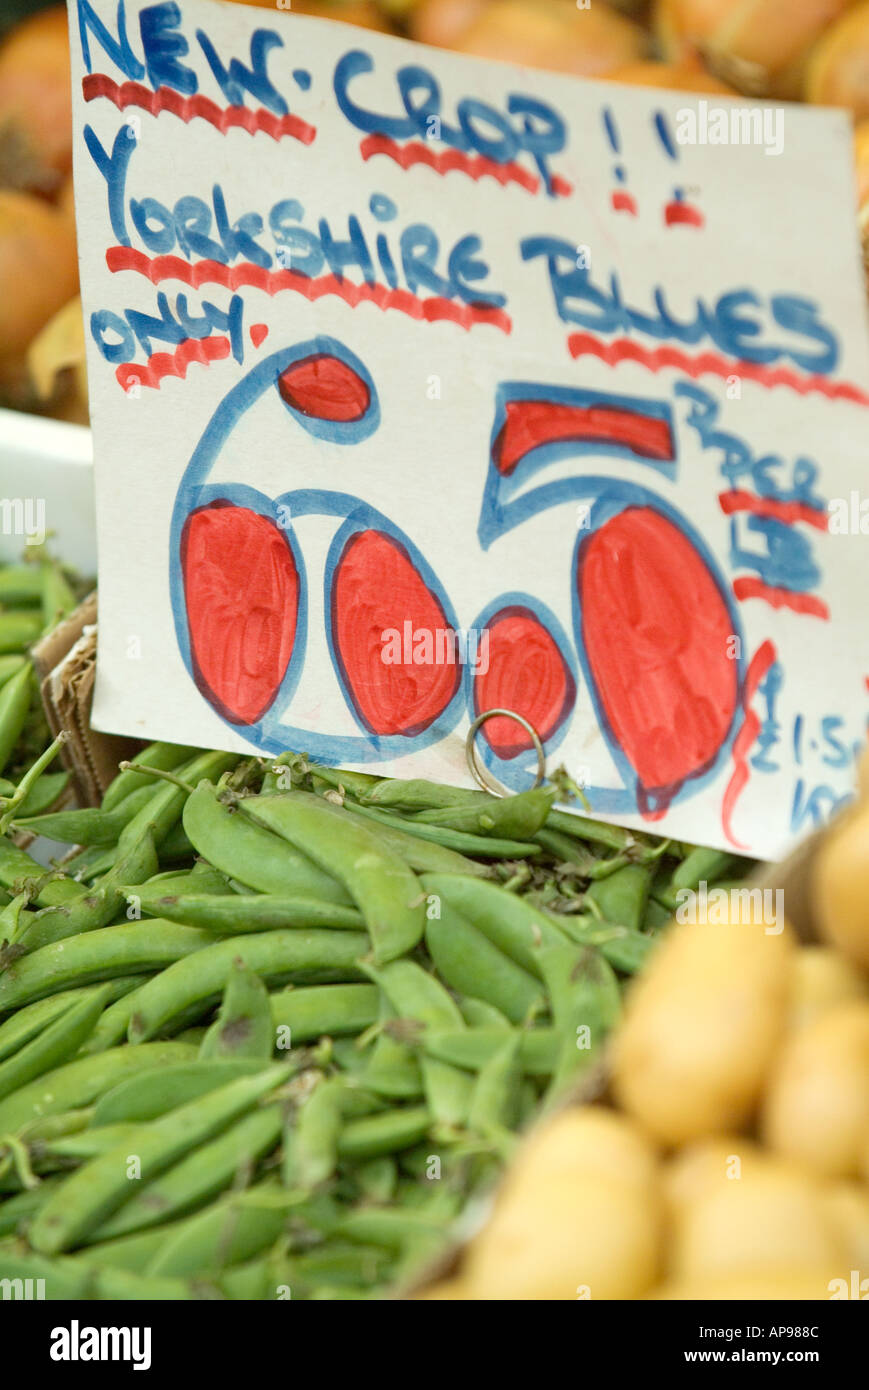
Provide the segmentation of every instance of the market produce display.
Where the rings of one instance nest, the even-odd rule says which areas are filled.
[[[850,111],[857,126],[858,208],[863,245],[869,248],[866,132],[859,127],[869,119],[869,1],[777,0],[602,0],[580,9],[573,0],[293,0],[291,12],[345,22],[463,53],[591,78],[695,92],[834,105]],[[0,45],[0,283],[0,404],[86,423],[88,411],[84,329],[78,292],[73,199],[68,35],[66,7],[37,0],[21,0],[7,8],[11,28]],[[283,16],[272,0],[240,0],[269,9],[278,24]]]
[[[624,983],[654,957],[679,890],[746,872],[746,862],[553,810],[555,785],[503,799],[426,782],[393,780],[321,767],[289,753],[275,763],[158,743],[118,773],[99,807],[15,815],[11,833],[43,834],[74,846],[60,867],[46,870],[8,837],[0,841],[0,878],[10,899],[0,920],[0,1258],[6,1277],[45,1278],[48,1298],[277,1298],[384,1297],[403,1287],[454,1241],[469,1200],[487,1194],[524,1129],[601,1071],[606,1039],[619,1022]]]
[[[607,1103],[569,1106],[541,1125],[523,1145],[497,1197],[491,1218],[456,1262],[454,1272],[419,1295],[436,1299],[496,1299],[837,1300],[865,1298],[869,1243],[869,807],[866,800],[832,828],[817,850],[812,873],[813,909],[820,943],[798,943],[788,925],[748,910],[720,924],[674,924],[627,996],[624,1018],[614,1037],[609,1056]]]

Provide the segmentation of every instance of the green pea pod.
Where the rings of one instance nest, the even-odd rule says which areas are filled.
[[[306,1191],[316,1188],[334,1175],[338,1162],[338,1139],[344,1123],[342,1104],[346,1084],[338,1077],[328,1078],[322,1077],[302,1100],[291,1110],[284,1133],[282,1177],[285,1188]]]
[[[221,873],[200,859],[193,869],[163,871],[154,875],[144,883],[126,885],[122,890],[126,898],[135,897],[139,906],[150,910],[150,904],[159,896],[178,896],[188,893],[233,896],[234,892],[230,881]]]
[[[154,1275],[194,1276],[206,1271],[215,1271],[243,1263],[273,1244],[281,1232],[287,1213],[278,1206],[270,1206],[260,1200],[264,1185],[243,1194],[230,1196],[176,1224],[170,1235],[166,1234],[148,1268],[148,1273]]]
[[[59,562],[47,554],[43,554],[40,565],[42,617],[45,630],[50,630],[63,618],[74,611],[78,602],[75,592],[67,579]]]
[[[13,1055],[39,1035],[65,1013],[74,1003],[95,993],[102,985],[89,990],[84,989],[65,992],[42,999],[15,1012],[0,1026],[0,1062]]]
[[[160,1042],[139,1048],[120,1047],[94,1056],[78,1058],[42,1076],[0,1102],[0,1133],[16,1133],[33,1122],[92,1105],[98,1098],[126,1076],[153,1069],[165,1068],[173,1062],[195,1059],[195,1049],[187,1045],[171,1042]]]
[[[738,861],[734,855],[721,851],[704,847],[693,847],[686,857],[674,870],[669,881],[657,896],[660,902],[674,912],[682,900],[677,894],[698,891],[701,882],[712,883],[728,874]]]
[[[367,1160],[385,1155],[396,1153],[417,1143],[426,1136],[432,1122],[432,1117],[426,1105],[425,1106],[394,1107],[385,1112],[353,1121],[345,1126],[338,1139],[338,1156],[345,1160]]]
[[[9,761],[23,731],[29,712],[34,689],[33,668],[28,662],[22,670],[8,680],[0,690],[0,774]],[[0,615],[0,635],[4,623],[16,615]]]
[[[177,896],[161,892],[152,893],[143,890],[140,894],[141,905],[153,915],[188,924],[218,934],[237,934],[284,928],[326,927],[359,931],[366,926],[358,909],[308,898],[294,897],[281,898],[265,894],[238,895],[218,895],[190,892]]]
[[[369,984],[334,984],[318,986],[296,987],[270,995],[272,1029],[280,1050],[327,1036],[345,1036],[358,1034],[375,1022],[378,1016],[379,989]]]
[[[0,603],[7,605],[18,605],[23,603],[40,604],[42,594],[42,577],[38,566],[30,562],[21,564],[0,565]]]
[[[367,924],[376,963],[384,964],[411,951],[422,939],[425,923],[424,901],[418,878],[400,857],[385,847],[376,836],[324,800],[310,793],[293,792],[282,795],[249,798],[241,803],[241,810],[256,822],[281,835],[321,866],[333,872],[353,898]]]
[[[424,1027],[463,1027],[463,1020],[458,1007],[441,982],[412,961],[395,961],[379,971],[369,968],[368,972],[380,986],[390,1005],[401,1019],[411,1020]],[[421,1063],[423,1088],[431,1118],[444,1125],[459,1126],[465,1122],[471,1093],[471,1079],[460,1070],[439,1060],[427,1057]],[[365,1074],[365,1084],[374,1087],[376,1080],[370,1067]]]
[[[266,1061],[271,1058],[275,1044],[275,1035],[269,996],[260,978],[240,961],[234,961],[231,969],[218,1016],[206,1033],[200,1047],[199,1056],[203,1059],[244,1057]]]
[[[60,1180],[56,1178],[43,1178],[37,1188],[29,1189],[11,1196],[0,1202],[0,1239],[10,1236],[18,1235],[29,1223]],[[0,1256],[0,1267],[4,1261]]]
[[[478,864],[440,841],[452,833],[439,831],[437,827],[417,827],[411,830],[410,823],[375,811],[372,815],[366,806],[344,804],[343,813],[374,832],[375,826],[377,836],[385,846],[402,858],[414,872],[462,873],[466,875],[488,877],[491,870],[484,865]],[[426,830],[426,837],[419,836],[419,829]]]
[[[535,834],[535,839],[552,857],[561,862],[572,864],[585,877],[590,877],[599,862],[595,855],[581,842],[561,832],[545,826]]]
[[[24,881],[32,885],[32,899],[41,905],[46,906],[69,901],[82,895],[84,890],[81,884],[55,870],[46,871],[45,867],[13,843],[4,835],[0,835],[0,884],[13,889]]]
[[[421,881],[428,896],[433,895],[465,918],[487,937],[490,943],[527,972],[542,978],[539,957],[543,944],[562,944],[566,938],[558,926],[524,899],[495,884],[448,875],[425,875]]]
[[[92,1297],[93,1275],[91,1271],[72,1260],[56,1261],[31,1252],[4,1253],[0,1259],[0,1277],[12,1287],[19,1283],[22,1289],[21,1297],[25,1298],[29,1287],[31,1298],[43,1297],[48,1301],[78,1301]],[[39,1295],[34,1291],[41,1290]]]
[[[189,861],[195,852],[191,842],[182,824],[179,822],[172,826],[160,843],[159,849],[160,861],[162,865],[174,865],[181,861]]]
[[[388,778],[377,780],[374,786],[367,789],[363,797],[366,803],[373,806],[398,808],[411,811],[418,810],[443,809],[468,806],[475,807],[487,807],[493,798],[487,792],[455,787],[422,779],[407,779]]]
[[[615,969],[627,974],[635,974],[642,968],[656,943],[656,939],[645,931],[634,931],[626,927],[604,921],[589,914],[584,915],[564,914],[558,916],[558,925],[566,937],[580,945],[595,946]],[[644,928],[648,918],[649,910],[648,904],[644,916]],[[664,921],[668,921],[668,914],[662,910]]]
[[[636,846],[643,839],[622,827],[595,820],[581,813],[574,814],[554,809],[548,815],[546,828],[619,852],[623,852]]]
[[[117,843],[116,857],[121,858],[141,837],[146,831],[151,831],[158,850],[181,817],[185,803],[190,795],[185,786],[163,781],[157,786],[150,800],[142,806],[124,828]],[[239,760],[238,756],[219,752],[205,752],[182,764],[178,770],[179,779],[195,787],[202,778],[218,778],[221,773],[235,766]]]
[[[159,1117],[208,1093],[233,1080],[261,1073],[266,1063],[248,1058],[198,1059],[194,1061],[184,1060],[167,1066],[160,1072],[146,1071],[124,1078],[102,1095],[95,1105],[91,1122],[92,1127],[133,1123],[143,1123]]]
[[[161,743],[154,743],[137,753],[135,761],[139,766],[168,771],[172,771],[187,763],[203,751],[190,746]],[[145,788],[155,789],[155,780],[145,774],[126,769],[116,775],[103,796],[101,807],[106,812],[112,811],[133,792]]]
[[[596,949],[569,945],[546,947],[542,953],[542,965],[556,1028],[560,1038],[559,1059],[548,1094],[550,1103],[599,1057],[604,1038],[617,1022],[621,1007],[619,985],[611,968]]]
[[[393,1249],[401,1248],[411,1239],[420,1234],[438,1237],[445,1245],[449,1239],[442,1220],[423,1211],[411,1211],[397,1207],[362,1208],[351,1211],[340,1220],[337,1233],[346,1239]]]
[[[141,807],[149,801],[153,794],[153,787],[145,787],[129,795],[114,811],[107,812],[101,808],[88,808],[45,813],[41,815],[19,816],[15,823],[17,829],[43,835],[62,843],[86,846],[103,846],[116,844],[121,832]]]
[[[104,1006],[107,991],[99,990],[74,1002],[40,1034],[0,1065],[0,1100],[58,1065],[66,1057],[74,1056],[80,1046],[90,1033]]]
[[[469,1028],[495,1028],[511,1029],[510,1020],[501,1011],[485,1001],[469,996],[458,999],[460,1010],[465,1021]]]
[[[126,1271],[132,1274],[141,1274],[158,1255],[162,1246],[183,1224],[183,1220],[110,1240],[103,1241],[96,1245],[81,1247],[71,1259],[80,1267],[99,1271]]]
[[[441,902],[441,917],[428,920],[426,928],[426,943],[439,975],[449,987],[464,995],[476,991],[477,996],[497,1007],[512,1023],[520,1023],[543,1004],[543,991],[539,981],[493,944],[486,936],[446,902]]]
[[[140,1042],[155,1035],[181,1015],[189,1023],[198,1005],[200,1017],[225,988],[235,959],[241,959],[265,980],[274,984],[295,978],[303,980],[321,972],[338,973],[346,980],[359,979],[362,974],[357,962],[371,947],[366,934],[345,931],[295,930],[275,931],[214,942],[200,952],[196,968],[190,971],[179,958],[140,989],[137,1008],[130,1021],[129,1036],[131,1042]],[[198,929],[175,926],[175,931],[194,932]],[[155,919],[140,925],[153,930]]]
[[[56,1254],[82,1242],[88,1233],[120,1207],[129,1193],[128,1163],[130,1143],[134,1145],[139,1179],[148,1182],[250,1109],[263,1096],[287,1078],[287,1067],[273,1065],[254,1077],[238,1079],[142,1127],[139,1136],[104,1153],[73,1173],[38,1212],[29,1233],[32,1246],[43,1253]]]
[[[16,653],[24,651],[40,636],[42,629],[41,619],[32,612],[0,612],[0,653]]]
[[[131,1124],[106,1125],[97,1129],[89,1128],[48,1141],[41,1142],[38,1147],[41,1158],[78,1164],[99,1156],[120,1144],[127,1144],[140,1133],[139,1125]]]
[[[466,832],[518,840],[529,840],[543,827],[556,799],[556,789],[543,787],[508,797],[489,797],[487,806],[475,804],[432,809],[416,813],[413,819],[418,823],[439,825]]]
[[[26,950],[33,951],[59,941],[106,926],[116,915],[124,900],[123,884],[147,878],[156,870],[157,860],[151,830],[145,830],[137,841],[132,842],[110,870],[94,883],[90,891],[73,902],[43,909],[16,942]]]
[[[421,1048],[428,1055],[478,1073],[490,1062],[505,1041],[503,1028],[475,1027],[464,1031],[427,1029],[420,1041]],[[560,1037],[556,1029],[549,1027],[534,1028],[519,1031],[519,1060],[524,1074],[547,1078],[556,1070],[560,1049]]]
[[[179,1217],[233,1185],[238,1175],[252,1169],[260,1158],[271,1151],[280,1139],[282,1125],[281,1108],[275,1105],[256,1110],[233,1123],[226,1131],[189,1154],[133,1195],[107,1220],[88,1234],[88,1244],[129,1234]]]
[[[183,810],[183,825],[196,851],[217,869],[250,888],[282,896],[301,896],[344,905],[352,905],[351,896],[332,874],[320,868],[281,837],[239,814],[220,801],[218,788],[204,780],[189,797]]]
[[[354,1169],[354,1177],[365,1199],[376,1203],[386,1203],[394,1200],[397,1192],[398,1176],[397,1163],[391,1155],[384,1155],[357,1164]]]
[[[311,764],[311,772],[331,787],[337,790],[343,789],[355,797],[367,796],[380,783],[381,779],[373,775],[345,769],[327,767],[319,764]]]
[[[459,854],[463,857],[470,855],[492,859],[522,859],[541,855],[541,847],[537,843],[470,833],[445,826],[428,824],[415,818],[406,818],[372,806],[359,804],[353,806],[352,813],[359,817],[372,821],[390,831],[406,858],[409,853],[405,835]],[[428,852],[417,851],[416,862],[421,872],[460,871],[454,861],[450,864],[434,861]],[[489,876],[485,866],[478,866],[479,876]],[[460,872],[470,873],[465,862]]]
[[[514,1128],[518,1120],[522,1074],[520,1051],[521,1034],[512,1032],[503,1042],[478,1073],[471,1098],[468,1117],[468,1126],[471,1131],[486,1136]]]
[[[652,872],[650,867],[638,864],[627,864],[612,875],[591,884],[586,893],[586,901],[594,903],[603,919],[638,932],[642,923],[651,884]]]
[[[364,1082],[375,1094],[391,1099],[403,1100],[421,1098],[424,1093],[423,1077],[417,1056],[407,1043],[393,1036],[385,1029],[381,1029],[367,1058],[363,1075]],[[380,999],[377,1016],[381,1024],[394,1019],[396,1014],[385,995],[375,990]]]
[[[197,929],[155,919],[105,927],[47,945],[18,960],[0,976],[0,1013],[63,990],[147,970],[154,970],[179,960],[189,953],[206,948],[213,938]]]

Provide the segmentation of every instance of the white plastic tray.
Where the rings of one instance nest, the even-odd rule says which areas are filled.
[[[18,560],[26,547],[26,538],[15,529],[15,507],[2,507],[2,502],[20,499],[44,503],[45,528],[53,533],[52,549],[66,562],[86,575],[96,575],[97,562],[93,478],[92,434],[87,427],[0,409],[0,561]]]

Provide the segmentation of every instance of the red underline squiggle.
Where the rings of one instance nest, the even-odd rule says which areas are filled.
[[[676,368],[695,379],[704,374],[713,374],[723,378],[735,376],[752,380],[767,389],[784,385],[801,395],[819,393],[831,399],[846,399],[864,406],[869,405],[869,395],[852,383],[831,381],[819,375],[803,376],[790,367],[772,367],[736,359],[728,359],[716,352],[707,351],[693,356],[678,348],[667,346],[650,349],[624,338],[607,343],[588,333],[574,333],[568,337],[568,350],[573,358],[591,354],[611,366],[625,360],[633,361],[653,372],[666,368]]]
[[[799,501],[784,501],[769,497],[760,497],[743,490],[735,489],[720,493],[718,498],[721,509],[725,515],[746,512],[756,515],[771,518],[788,525],[803,522],[823,531],[828,529],[829,516],[827,512]]]
[[[394,309],[418,321],[451,321],[468,331],[475,325],[488,324],[509,335],[513,329],[511,319],[503,310],[484,306],[459,305],[439,296],[423,300],[406,290],[390,289],[380,284],[356,284],[348,280],[340,281],[332,274],[313,279],[291,270],[270,271],[247,263],[232,268],[209,259],[192,264],[172,255],[150,257],[135,248],[115,246],[106,251],[106,262],[111,272],[131,270],[144,275],[155,284],[168,279],[177,279],[196,289],[205,283],[216,283],[233,290],[252,286],[272,296],[283,290],[293,290],[313,302],[327,295],[335,295],[354,308],[367,301],[384,310]]]
[[[829,608],[822,600],[812,595],[793,591],[785,588],[768,585],[761,580],[754,577],[742,577],[733,581],[733,591],[736,598],[741,601],[753,598],[759,598],[766,602],[774,609],[786,608],[798,614],[817,617],[825,622],[830,616]]]
[[[183,340],[173,353],[163,352],[153,354],[144,366],[136,363],[123,363],[116,370],[116,378],[125,392],[136,385],[158,389],[162,379],[169,376],[185,379],[188,367],[193,361],[207,367],[213,361],[224,360],[230,356],[231,346],[230,339],[221,335],[199,340],[191,339]]]
[[[748,754],[761,728],[760,719],[751,707],[751,702],[760,684],[777,657],[776,649],[772,642],[768,640],[762,643],[750,661],[744,684],[741,701],[744,717],[743,723],[734,739],[731,752],[734,770],[725,790],[722,802],[722,828],[729,842],[738,850],[747,850],[747,846],[736,840],[732,828],[732,819],[736,804],[749,779]]]
[[[253,134],[261,131],[276,140],[289,136],[308,146],[316,138],[316,128],[296,115],[278,116],[262,107],[252,110],[244,106],[221,107],[201,93],[186,97],[168,87],[160,87],[154,92],[137,82],[125,82],[119,85],[105,74],[87,74],[82,80],[82,89],[85,102],[104,96],[122,110],[130,106],[140,107],[154,116],[165,110],[187,123],[196,118],[203,119],[223,133],[232,128],[242,128]]]
[[[481,155],[470,155],[457,150],[435,151],[422,142],[415,141],[402,145],[384,134],[376,133],[364,137],[360,144],[360,152],[365,162],[377,155],[387,156],[405,170],[417,165],[425,165],[441,176],[451,172],[462,172],[474,181],[490,176],[504,187],[509,183],[516,183],[532,194],[539,193],[542,180],[514,162],[501,163]],[[569,196],[573,186],[559,175],[552,178],[552,191],[558,196]]]

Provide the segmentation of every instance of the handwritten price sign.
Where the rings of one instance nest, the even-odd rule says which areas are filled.
[[[847,119],[839,113],[757,107],[589,82],[469,60],[323,21],[205,1],[70,0],[76,110],[76,184],[96,458],[100,555],[100,662],[94,721],[104,729],[271,754],[292,747],[325,762],[462,781],[468,723],[493,706],[517,711],[540,733],[548,759],[585,783],[593,812],[684,838],[773,856],[847,797],[868,717],[864,509],[869,372]],[[482,726],[478,747],[493,775],[513,790],[530,785],[537,761],[523,726],[497,717]]]

